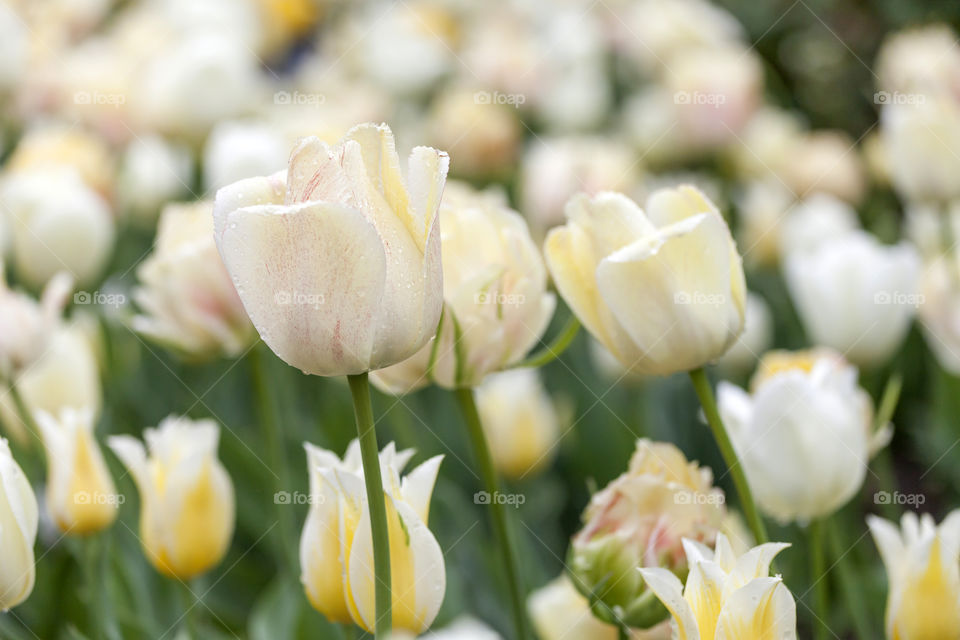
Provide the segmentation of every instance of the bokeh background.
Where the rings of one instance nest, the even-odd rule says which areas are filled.
[[[197,584],[204,603],[194,612],[206,638],[340,638],[340,632],[310,608],[299,584],[295,548],[307,511],[304,440],[341,452],[355,433],[349,393],[343,381],[303,376],[258,344],[240,357],[201,361],[178,355],[131,330],[138,267],[152,250],[158,213],[165,203],[211,198],[216,188],[237,179],[282,169],[294,139],[309,133],[333,142],[357,121],[387,121],[404,149],[426,143],[450,152],[453,178],[503,189],[538,237],[562,219],[561,205],[574,191],[612,188],[641,199],[655,186],[692,180],[719,202],[745,254],[748,284],[772,309],[772,346],[809,347],[778,266],[773,219],[812,192],[823,192],[854,207],[862,224],[886,242],[904,235],[904,199],[891,184],[881,138],[878,53],[890,33],[939,22],[952,34],[960,19],[957,3],[874,1],[685,2],[666,0],[495,1],[145,0],[6,0],[0,7],[1,179],[40,164],[70,164],[107,205],[114,237],[77,233],[84,219],[57,221],[50,237],[78,234],[56,247],[65,263],[102,252],[104,258],[80,281],[70,314],[96,346],[104,391],[98,434],[138,433],[172,413],[214,418],[222,427],[220,452],[237,490],[237,532],[226,560]],[[639,436],[675,442],[690,458],[723,469],[685,378],[639,380],[603,365],[585,332],[564,355],[544,368],[545,386],[558,406],[562,434],[543,469],[510,482],[508,491],[526,498],[511,514],[526,586],[533,589],[557,576],[591,490],[621,474]],[[839,637],[851,637],[856,615],[881,638],[885,587],[884,572],[863,520],[865,512],[894,517],[910,505],[876,504],[874,492],[892,487],[925,497],[922,509],[941,517],[960,502],[960,382],[937,363],[916,326],[893,361],[861,374],[861,382],[876,400],[894,373],[904,380],[893,443],[877,461],[862,493],[838,515],[831,529],[830,555],[845,562],[829,579],[838,599],[829,624]],[[171,638],[184,606],[177,586],[151,569],[138,546],[138,493],[112,454],[106,454],[125,500],[110,539],[98,593],[83,585],[78,541],[62,538],[49,522],[41,526],[36,591],[24,605],[0,616],[0,635],[12,639],[84,638],[93,606],[113,612],[122,638]],[[438,627],[467,612],[510,636],[505,584],[495,556],[461,419],[450,393],[431,388],[401,398],[374,394],[380,440],[418,449],[416,461],[445,454],[430,523],[447,555],[448,589]],[[0,214],[9,283],[36,292],[40,283],[18,266],[31,258],[18,236],[20,210],[5,192]],[[772,537],[798,543],[778,561],[797,599],[810,599],[808,566],[798,529],[773,527]],[[44,481],[36,444],[26,440],[23,465],[37,487]],[[263,434],[264,411],[274,412],[284,429],[280,451]],[[723,105],[685,104],[677,95],[724,95]],[[711,372],[744,384],[750,363]],[[58,143],[30,154],[29,137],[44,131]],[[762,200],[760,183],[785,193],[779,205]],[[561,329],[569,313],[561,304],[545,342]],[[254,382],[258,358],[270,384],[265,396]],[[294,496],[277,520],[276,491]],[[861,592],[857,604],[839,603],[850,589]],[[802,636],[808,627],[807,607],[799,606]],[[718,481],[730,493],[729,476]]]

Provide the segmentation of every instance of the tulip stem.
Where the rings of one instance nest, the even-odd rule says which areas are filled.
[[[824,551],[824,531],[826,523],[822,520],[814,520],[807,526],[807,531],[809,543],[809,551],[811,558],[811,568],[812,588],[815,594],[815,606],[813,611],[815,632],[814,637],[818,640],[823,640],[827,637],[828,625],[826,618],[828,614],[828,593],[827,572]]]
[[[372,531],[375,579],[375,607],[376,611],[375,636],[378,640],[388,638],[392,628],[392,609],[390,545],[387,516],[377,441],[370,396],[368,373],[347,375],[353,399],[359,441]]]
[[[572,313],[565,326],[552,342],[547,345],[541,350],[529,356],[525,359],[518,363],[514,364],[511,368],[538,368],[547,364],[560,357],[565,350],[569,347],[579,331],[581,325],[576,315]]]
[[[626,625],[618,625],[618,640],[629,640],[630,635]]]
[[[768,538],[764,523],[757,509],[746,477],[717,408],[707,375],[703,368],[698,368],[688,372],[718,446],[734,482],[744,516],[758,545],[767,542]]]
[[[481,474],[485,489],[489,497],[487,501],[495,535],[506,575],[510,594],[515,631],[518,640],[524,640],[528,637],[523,592],[520,582],[514,553],[509,534],[504,506],[498,499],[500,493],[499,481],[471,388],[459,388],[454,391],[466,424],[474,455]]]

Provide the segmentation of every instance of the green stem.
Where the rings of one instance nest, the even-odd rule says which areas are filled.
[[[742,466],[740,464],[725,427],[719,414],[709,382],[703,367],[688,372],[718,446],[734,482],[744,516],[758,544],[767,542],[768,538],[765,526],[756,506]]]
[[[98,536],[94,535],[80,541],[83,566],[83,576],[85,587],[87,604],[90,617],[91,637],[100,638],[104,637],[104,618],[103,603],[98,602],[102,575],[100,571],[99,560],[100,553]]]
[[[194,640],[200,637],[198,633],[196,611],[201,599],[197,596],[191,583],[180,580],[178,580],[178,585],[182,598],[182,605],[184,609],[182,620],[182,628],[187,638]]]
[[[285,491],[290,486],[288,468],[286,459],[284,437],[280,428],[275,397],[271,390],[263,353],[265,349],[262,345],[257,345],[250,352],[250,359],[259,415],[259,420],[262,436],[275,480],[274,487],[275,494]],[[289,502],[274,499],[277,513],[281,560],[290,575],[296,575],[297,560],[295,554],[296,545],[292,520],[293,512],[289,507]]]
[[[342,635],[344,640],[355,640],[356,636],[356,629],[353,625],[349,624],[342,624],[341,627]]]
[[[14,383],[10,385],[10,393],[16,409],[21,421],[28,431],[30,436],[35,438],[39,438],[39,430],[31,412],[20,392],[17,385]]]
[[[822,520],[814,520],[807,527],[811,568],[812,588],[815,594],[815,605],[813,611],[815,619],[813,623],[815,631],[814,636],[817,640],[823,640],[827,638],[828,626],[827,618],[829,614],[827,573],[824,549],[824,539],[826,522]]]
[[[504,506],[498,499],[499,493],[499,481],[474,398],[473,390],[469,388],[459,388],[454,391],[467,427],[472,448],[485,488],[490,498],[488,503],[495,535],[506,575],[510,594],[515,631],[518,640],[524,640],[528,637],[523,592],[520,582],[514,552],[510,540]]]
[[[618,625],[618,636],[619,640],[629,640],[630,636],[628,629],[625,625]]]
[[[839,585],[849,609],[857,638],[864,639],[880,637],[874,631],[869,608],[864,598],[864,592],[861,582],[861,577],[852,571],[848,561],[844,561],[845,555],[845,548],[839,536],[837,527],[828,525],[826,527],[826,535],[829,545],[830,557],[834,559]]]
[[[348,375],[349,385],[352,393],[371,523],[375,577],[375,604],[376,610],[375,637],[379,640],[389,638],[392,627],[392,609],[390,549],[387,516],[379,458],[379,453],[370,397],[368,373]]]
[[[514,364],[511,368],[536,368],[541,367],[551,362],[559,357],[570,345],[579,331],[581,325],[576,315],[572,313],[561,332],[556,336],[552,342],[539,351],[535,353],[518,363]]]

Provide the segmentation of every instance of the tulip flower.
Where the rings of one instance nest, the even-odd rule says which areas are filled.
[[[537,369],[523,368],[490,375],[476,390],[476,401],[483,428],[490,446],[494,465],[507,477],[522,478],[541,469],[552,460],[560,434],[560,418],[551,398],[544,388]]]
[[[960,637],[960,510],[954,510],[938,526],[929,514],[918,515],[910,511],[903,515],[900,529],[893,523],[875,516],[867,516],[868,524],[887,571],[889,587],[886,614],[886,635],[891,640],[937,640]]]
[[[0,556],[0,611],[5,611],[24,601],[33,589],[35,577],[35,564],[33,547],[36,539],[39,518],[36,499],[28,480],[12,456],[7,441],[0,437]]]
[[[218,426],[211,420],[193,421],[187,418],[170,416],[157,427],[145,429],[146,450],[140,441],[130,436],[112,436],[107,443],[132,475],[140,493],[141,505],[141,542],[148,559],[160,573],[185,581],[206,571],[220,562],[228,549],[234,528],[235,502],[233,485],[227,472],[216,456],[219,434]]]
[[[725,381],[718,385],[718,405],[760,508],[782,522],[797,521],[805,522],[830,515],[848,501],[862,486],[870,456],[891,435],[886,430],[872,434],[873,407],[869,395],[857,385],[857,370],[836,353],[826,349],[791,353],[775,351],[764,356],[752,383],[752,394]]]
[[[604,621],[639,628],[648,628],[660,622],[667,614],[650,595],[636,567],[662,567],[681,576],[688,569],[682,542],[684,538],[699,540],[712,545],[725,516],[724,495],[720,489],[713,487],[711,471],[688,461],[676,447],[667,443],[655,443],[645,439],[639,441],[627,471],[594,496],[583,515],[584,527],[572,540],[570,570],[577,587],[595,603],[594,612]],[[609,612],[617,612],[615,619]]]
[[[537,246],[532,242],[525,220],[508,207],[497,194],[476,192],[463,183],[449,183],[444,194],[440,214],[445,311],[435,339],[427,344],[411,358],[373,374],[374,383],[390,392],[406,392],[433,382],[448,388],[476,386],[489,373],[505,368],[521,359],[541,339],[555,308],[555,296],[547,291],[547,274]]]
[[[244,180],[219,190],[214,209],[215,235],[218,248],[246,309],[263,339],[281,359],[309,374],[328,376],[358,374],[400,362],[416,353],[435,333],[443,304],[438,211],[448,165],[447,154],[420,146],[411,152],[407,180],[403,179],[392,133],[386,125],[356,126],[333,148],[313,137],[303,139],[292,152],[285,180],[282,175]]]
[[[78,409],[66,408],[56,416],[43,411],[36,412],[36,420],[46,449],[48,468],[47,497],[46,504],[54,521],[63,532],[74,535],[83,535],[97,532],[109,526],[115,520],[119,501],[114,483],[100,449],[94,437],[94,411],[89,408]]]
[[[715,551],[695,541],[683,540],[690,571],[684,585],[674,573],[662,568],[641,568],[640,572],[648,585],[670,612],[673,619],[675,640],[763,640],[769,638],[796,640],[796,602],[780,577],[768,577],[771,561],[782,550],[791,545],[783,543],[765,543],[737,557],[724,534],[718,534]]]
[[[921,278],[920,295],[919,320],[929,348],[942,368],[954,375],[960,375],[960,256],[954,250],[931,260],[925,267]]]
[[[545,243],[546,262],[560,293],[590,332],[625,366],[640,373],[663,375],[696,369],[720,357],[736,339],[744,325],[746,290],[741,262],[727,226],[717,209],[696,188],[684,186],[655,192],[648,201],[646,213],[621,193],[602,193],[592,198],[580,194],[567,203],[567,224],[550,232]]]
[[[213,236],[212,204],[207,201],[188,204],[173,204],[166,206],[161,215],[154,251],[138,267],[137,274],[141,284],[134,292],[134,298],[144,313],[135,317],[132,324],[135,330],[192,358],[210,357],[219,354],[235,357],[244,352],[255,339],[254,330],[232,281],[217,252]]]
[[[70,276],[61,272],[47,283],[39,303],[23,293],[9,289],[0,265],[0,378],[12,380],[31,367],[46,351],[53,332],[60,322],[61,314],[72,286]]]
[[[301,537],[300,552],[303,583],[310,603],[331,621],[343,623],[354,622],[370,632],[376,625],[373,546],[371,523],[364,486],[360,444],[354,440],[342,460],[333,453],[310,444],[306,445],[311,487],[310,512]],[[419,634],[427,629],[436,617],[445,593],[445,568],[442,550],[427,525],[431,497],[442,456],[433,457],[402,477],[400,472],[414,455],[412,450],[396,451],[392,443],[381,451],[379,458],[384,480],[383,490],[387,500],[393,603],[393,627]]]
[[[887,361],[901,344],[921,300],[918,295],[920,261],[916,249],[905,243],[895,246],[884,246],[868,233],[855,231],[824,242],[810,250],[795,252],[787,257],[785,274],[789,290],[808,334],[814,343],[842,351],[854,363],[864,366],[877,366]]]

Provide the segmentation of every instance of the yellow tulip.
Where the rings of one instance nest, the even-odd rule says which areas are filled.
[[[81,409],[65,408],[56,417],[44,411],[37,412],[35,416],[44,444],[48,460],[47,507],[55,523],[65,533],[79,535],[94,533],[108,527],[116,517],[119,498],[101,451],[94,437],[94,411],[88,408]]]
[[[684,546],[690,570],[684,586],[674,573],[662,568],[639,569],[644,579],[673,617],[674,640],[764,640],[770,638],[781,640],[796,640],[796,605],[792,595],[779,577],[768,577],[770,563],[777,554],[790,545],[783,543],[768,543],[755,547],[738,557],[726,537],[718,533],[715,551],[699,543],[684,539]]]
[[[306,444],[311,486],[310,512],[302,534],[300,546],[302,581],[311,604],[331,621],[343,623],[353,622],[371,632],[375,627],[375,607],[372,535],[363,479],[359,444],[354,440],[342,460],[332,452]],[[413,450],[397,451],[391,442],[380,454],[389,529],[393,603],[393,628],[421,634],[435,619],[443,600],[446,581],[443,554],[427,523],[430,501],[442,455],[428,460],[401,478],[400,471],[413,456]]]
[[[746,290],[741,261],[726,223],[716,208],[699,190],[690,186],[654,191],[644,211],[623,194],[605,192],[591,198],[582,193],[569,201],[566,208],[567,224],[549,232],[545,245],[546,262],[560,293],[588,330],[627,368],[643,374],[664,375],[695,369],[720,357],[738,337],[744,326]]]
[[[889,640],[952,640],[960,637],[960,510],[954,510],[937,526],[929,513],[919,517],[911,511],[903,515],[900,529],[893,523],[875,516],[868,516],[869,527],[887,570],[889,586],[886,616],[886,633]]]
[[[32,591],[35,579],[35,564],[33,547],[36,540],[38,524],[38,510],[35,495],[25,475],[12,457],[7,441],[0,437],[0,611],[4,611],[24,601]]]
[[[130,436],[113,436],[107,443],[129,470],[137,485],[141,500],[141,542],[147,557],[159,572],[183,581],[206,571],[221,561],[227,550],[233,533],[235,514],[235,500],[232,482],[225,469],[216,457],[219,429],[212,420],[193,421],[180,417],[168,417],[155,429],[149,428],[144,431],[147,448],[138,440]]]

